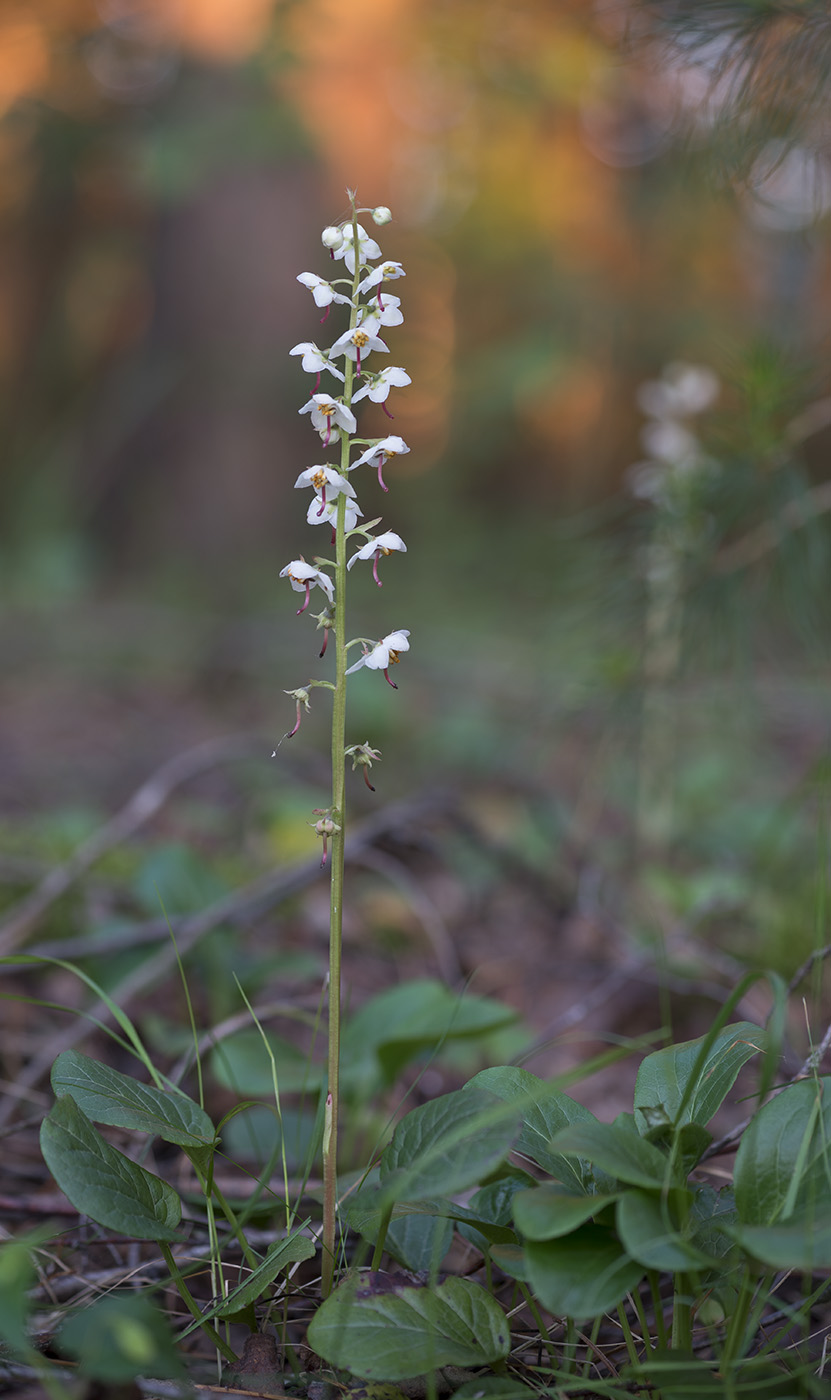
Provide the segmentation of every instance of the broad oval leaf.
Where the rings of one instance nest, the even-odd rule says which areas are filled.
[[[444,1366],[480,1367],[504,1360],[510,1348],[510,1329],[504,1314],[489,1292],[470,1280],[452,1277],[434,1288],[414,1286],[397,1277],[372,1273],[347,1279],[320,1307],[309,1325],[308,1338],[313,1349],[330,1364],[365,1378],[395,1381],[427,1373]]]
[[[439,1047],[446,1042],[486,1034],[505,1026],[516,1020],[516,1013],[504,1004],[489,998],[466,994],[461,996],[434,979],[414,979],[376,995],[348,1020],[343,1032],[342,1051],[345,1064],[359,1066],[362,1062],[375,1071],[379,1068],[386,1083],[391,1084],[407,1063],[423,1050]]]
[[[466,1219],[466,1209],[444,1198],[430,1201],[412,1201],[394,1206],[390,1217],[388,1201],[378,1181],[378,1171],[373,1171],[361,1189],[344,1200],[340,1208],[343,1220],[370,1244],[376,1246],[382,1227],[386,1224],[384,1247],[387,1253],[412,1272],[437,1270],[449,1249],[453,1234],[453,1219],[459,1214]]]
[[[631,1116],[621,1113],[614,1123],[586,1122],[577,1123],[554,1138],[553,1148],[566,1155],[584,1158],[616,1180],[643,1187],[662,1187],[667,1180],[669,1165],[667,1157],[656,1146],[639,1136]]]
[[[551,1149],[551,1138],[572,1124],[596,1121],[592,1113],[567,1095],[525,1070],[514,1066],[500,1066],[483,1070],[471,1079],[465,1089],[480,1088],[515,1106],[521,1118],[521,1129],[514,1148],[558,1180],[578,1191],[585,1191],[592,1174],[585,1167]]]
[[[704,1052],[707,1036],[670,1046],[646,1056],[639,1069],[634,1094],[635,1119],[641,1132],[647,1133],[653,1115],[663,1109],[669,1121],[677,1126],[687,1123],[706,1125],[714,1115],[733,1085],[740,1070],[754,1055],[765,1052],[767,1033],[754,1023],[740,1022],[723,1027]],[[682,1101],[685,1107],[678,1118]]]
[[[730,1229],[730,1235],[753,1258],[775,1269],[823,1270],[831,1268],[831,1214],[827,1210],[820,1219],[814,1216],[793,1218],[780,1225],[738,1225]]]
[[[556,1315],[582,1320],[593,1318],[611,1309],[637,1285],[644,1273],[643,1265],[631,1259],[611,1231],[593,1224],[586,1224],[563,1239],[526,1243],[524,1250],[528,1277],[536,1295],[545,1308]]]
[[[515,1232],[509,1227],[492,1222],[487,1216],[482,1217],[477,1211],[444,1197],[399,1202],[393,1206],[384,1248],[413,1272],[432,1268],[447,1250],[437,1256],[435,1238],[431,1239],[429,1259],[425,1254],[418,1265],[414,1262],[407,1230],[396,1231],[410,1219],[432,1219],[448,1224],[452,1233],[453,1222],[466,1239],[473,1233],[473,1242],[479,1245],[484,1237],[484,1242],[508,1242],[515,1239]],[[389,1211],[388,1200],[376,1180],[342,1202],[341,1214],[345,1222],[371,1244],[376,1243],[383,1218]]]
[[[69,1050],[59,1055],[53,1065],[51,1076],[52,1087],[58,1099],[69,1093],[83,1113],[94,1122],[150,1133],[186,1149],[209,1149],[217,1139],[214,1125],[201,1107],[184,1094],[164,1091],[141,1083],[75,1050]]]
[[[175,1227],[181,1219],[181,1203],[176,1193],[168,1184],[127,1158],[104,1141],[68,1093],[56,1103],[42,1125],[40,1139],[44,1159],[57,1184],[75,1208],[104,1227],[134,1238],[169,1241],[177,1238]]]
[[[685,1200],[688,1208],[691,1201],[690,1193],[676,1190],[666,1193],[636,1189],[630,1189],[622,1195],[617,1205],[616,1218],[618,1235],[629,1255],[647,1268],[668,1272],[712,1267],[716,1261],[704,1254],[683,1237],[673,1218],[673,1207]]]
[[[763,1225],[784,1224],[792,1215],[809,1216],[813,1211],[819,1218],[827,1214],[827,1203],[831,1194],[831,1156],[828,1145],[831,1134],[831,1078],[807,1079],[790,1085],[756,1112],[744,1133],[737,1153],[734,1176],[736,1206],[742,1225]]]
[[[60,1352],[77,1358],[80,1375],[94,1378],[99,1393],[114,1395],[123,1394],[122,1383],[134,1382],[137,1374],[185,1381],[185,1368],[169,1323],[161,1310],[146,1295],[119,1291],[79,1309],[65,1321],[58,1332],[57,1343]]]
[[[513,1199],[513,1213],[515,1222],[522,1235],[531,1240],[544,1240],[558,1238],[568,1234],[597,1214],[607,1205],[617,1200],[619,1193],[589,1196],[583,1193],[575,1195],[556,1185],[544,1184],[534,1189],[521,1191]]]
[[[440,1097],[414,1109],[397,1125],[393,1137],[381,1157],[380,1178],[388,1200],[400,1200],[451,1194],[473,1185],[494,1170],[510,1151],[517,1134],[517,1118],[490,1094],[466,1088]]]
[[[209,1059],[211,1071],[219,1084],[240,1096],[272,1098],[274,1093],[274,1072],[269,1054],[263,1042],[263,1037],[256,1028],[248,1028],[228,1037],[216,1046]],[[274,1059],[280,1092],[317,1094],[325,1079],[325,1069],[290,1042],[270,1031],[264,1034]]]

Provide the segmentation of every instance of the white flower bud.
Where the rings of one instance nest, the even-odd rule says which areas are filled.
[[[344,239],[343,232],[339,227],[333,226],[327,226],[322,232],[321,237],[321,241],[326,248],[332,251],[336,251],[343,245]]]
[[[392,215],[390,209],[385,206],[377,206],[372,212],[371,217],[376,225],[381,226],[388,224],[392,219]]]

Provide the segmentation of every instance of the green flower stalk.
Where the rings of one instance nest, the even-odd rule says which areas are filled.
[[[396,435],[375,439],[359,437],[353,406],[365,398],[385,406],[391,389],[412,382],[402,367],[367,368],[369,357],[390,352],[379,332],[403,322],[399,298],[386,293],[385,283],[406,276],[400,262],[379,262],[381,249],[357,219],[367,212],[379,227],[392,219],[388,208],[358,209],[350,191],[351,215],[345,222],[324,228],[321,239],[333,262],[341,262],[347,275],[327,280],[313,272],[300,273],[297,280],[309,289],[326,322],[333,306],[349,308],[348,326],[326,350],[311,341],[298,344],[289,353],[300,356],[302,368],[316,377],[312,391],[299,413],[308,414],[326,452],[337,456],[337,462],[317,463],[300,472],[295,487],[313,491],[306,518],[309,525],[329,527],[334,558],[294,559],[280,573],[304,599],[297,615],[307,612],[313,588],[319,588],[327,600],[323,612],[310,615],[324,634],[320,657],[324,657],[331,632],[335,671],[334,681],[314,680],[286,693],[296,701],[296,723],[286,738],[294,737],[309,706],[309,690],[316,686],[332,691],[332,789],[330,806],[313,814],[320,819],[310,824],[323,841],[322,867],[328,860],[330,876],[330,931],[328,1009],[328,1068],[323,1137],[322,1293],[325,1298],[332,1290],[336,1254],[341,965],[347,755],[372,792],[367,770],[381,755],[367,743],[346,747],[347,677],[360,669],[380,670],[394,689],[388,670],[409,648],[409,631],[398,628],[377,642],[362,638],[346,641],[346,589],[348,572],[357,560],[372,561],[373,580],[380,587],[378,559],[407,547],[393,530],[374,537],[372,531],[381,518],[359,526],[363,515],[351,478],[367,465],[375,472],[382,491],[388,491],[382,468],[410,448]],[[338,381],[338,391],[331,396],[321,385],[325,374]],[[361,658],[348,666],[348,651],[360,644]],[[349,540],[359,535],[361,547],[348,559]],[[365,450],[353,456],[355,445]]]

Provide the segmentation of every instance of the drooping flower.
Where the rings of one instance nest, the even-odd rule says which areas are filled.
[[[393,280],[406,276],[402,263],[391,260],[380,264],[363,278],[359,285],[359,291],[366,292],[386,281]]]
[[[357,429],[356,420],[348,407],[324,394],[316,393],[299,410],[299,414],[310,413],[313,426],[318,430],[325,445],[329,443],[334,429],[341,429],[348,433],[355,433]]]
[[[335,833],[341,831],[341,826],[333,820],[332,809],[313,809],[313,813],[320,819],[316,822],[307,824],[322,838],[323,844],[321,863],[321,868],[325,867],[328,851],[328,839]]]
[[[346,675],[350,674],[363,667],[382,670],[387,681],[393,688],[399,688],[390,678],[388,672],[390,666],[399,662],[401,653],[409,650],[409,630],[401,629],[389,634],[362,655],[360,659],[346,670]]]
[[[332,302],[340,304],[352,305],[349,297],[336,291],[332,284],[316,274],[305,272],[298,275],[296,280],[311,290],[316,305],[321,308],[330,306]]]
[[[351,498],[355,497],[355,492],[349,481],[334,468],[327,465],[318,465],[301,472],[295,483],[295,488],[312,487],[321,499],[321,515],[328,502],[342,493]]]
[[[329,361],[327,352],[321,351],[314,342],[301,342],[290,350],[290,355],[302,355],[301,366],[305,371],[317,374],[315,392],[319,387],[322,371],[327,370],[343,382],[345,377],[343,373]]]
[[[354,275],[355,271],[354,231],[351,224],[347,224],[342,227],[343,240],[342,244],[334,250],[334,258],[343,260],[350,273]],[[359,223],[357,227],[360,263],[362,265],[381,256],[381,249],[377,243]]]
[[[385,206],[377,206],[373,209],[371,217],[376,225],[381,226],[391,222],[392,216],[390,209]]]
[[[304,559],[300,558],[290,562],[285,568],[280,571],[280,577],[288,577],[293,590],[300,592],[305,592],[305,600],[303,606],[297,610],[297,616],[306,610],[309,604],[311,587],[319,586],[331,603],[333,599],[333,581],[319,569],[309,564]]]
[[[384,491],[388,490],[382,475],[383,468],[393,457],[407,453],[411,450],[399,435],[390,435],[380,440],[366,450],[352,465],[350,470],[362,465],[367,464],[377,468],[379,483]]]
[[[362,374],[362,357],[367,355],[374,350],[379,350],[388,353],[388,347],[385,342],[368,330],[361,327],[356,327],[343,333],[332,345],[330,353],[334,355],[344,354],[348,358],[356,362],[358,375]]]
[[[351,569],[356,560],[373,560],[373,577],[377,585],[381,588],[382,584],[377,573],[377,566],[380,558],[394,551],[407,552],[407,546],[398,534],[393,531],[387,531],[371,539],[350,558],[346,568]]]
[[[383,403],[387,400],[391,386],[405,386],[411,383],[411,378],[403,368],[398,366],[390,366],[375,374],[369,374],[365,376],[368,380],[352,397],[353,405],[361,399],[368,396],[373,402]]]
[[[380,751],[372,749],[367,740],[362,744],[351,745],[345,749],[345,755],[352,758],[352,769],[354,773],[359,766],[362,770],[365,782],[370,791],[374,792],[375,788],[369,779],[369,771],[373,762],[382,760]]]
[[[321,241],[326,248],[332,252],[336,251],[343,244],[343,230],[339,227],[330,225],[323,229],[321,236]]]
[[[377,300],[370,307],[363,307],[359,308],[358,324],[361,329],[374,332],[379,326],[393,326],[402,324],[404,319],[403,314],[400,310],[400,298],[391,294],[384,294],[383,306],[379,306]]]
[[[337,498],[324,501],[321,496],[316,494],[308,507],[306,520],[310,524],[331,524],[334,530],[337,522],[338,503]],[[355,527],[358,517],[364,514],[355,500],[347,499],[345,509],[345,530],[349,531]]]
[[[306,713],[310,713],[310,698],[308,690],[303,687],[292,690],[286,690],[283,692],[296,700],[296,720],[294,728],[283,737],[286,738],[292,738],[298,731],[300,727],[303,709]]]
[[[329,633],[335,626],[334,608],[334,604],[330,603],[321,613],[311,615],[312,619],[317,623],[316,630],[323,630],[323,642],[319,654],[321,660],[325,654],[327,648]]]

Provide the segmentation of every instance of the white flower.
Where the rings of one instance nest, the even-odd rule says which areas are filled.
[[[643,428],[640,435],[642,444],[651,457],[665,463],[674,464],[695,457],[699,449],[699,442],[695,435],[681,424],[671,418],[649,422]]]
[[[330,499],[334,499],[342,493],[351,498],[355,497],[355,492],[349,481],[334,468],[328,465],[315,465],[301,472],[295,483],[295,488],[312,487],[323,499],[326,504],[327,491]]]
[[[374,350],[380,350],[388,353],[388,346],[370,331],[360,327],[345,332],[332,345],[330,353],[334,355],[342,354],[356,362],[358,375],[361,371],[361,359]]]
[[[310,524],[329,524],[335,529],[337,522],[338,502],[337,497],[326,502],[321,495],[315,495],[308,508],[306,520]],[[364,515],[356,501],[347,498],[345,509],[345,530],[349,531],[355,527],[358,517]]]
[[[352,673],[363,667],[382,670],[390,685],[397,689],[396,683],[389,678],[388,667],[399,662],[401,653],[409,650],[409,630],[401,629],[387,635],[345,671],[347,675]]]
[[[305,371],[317,373],[319,384],[321,372],[326,369],[339,379],[344,382],[344,374],[330,363],[326,352],[322,352],[314,342],[301,342],[290,350],[290,355],[302,355],[301,366]]]
[[[377,206],[372,212],[371,216],[375,224],[379,226],[387,225],[392,219],[392,215],[390,209],[385,206]]]
[[[327,307],[333,302],[342,304],[351,305],[350,298],[336,291],[330,283],[316,274],[305,272],[298,275],[296,279],[305,286],[312,291],[314,301],[318,307]]]
[[[305,600],[302,608],[298,610],[298,615],[308,607],[311,587],[319,586],[326,595],[330,603],[333,601],[333,580],[318,569],[301,558],[291,561],[280,573],[280,577],[288,577],[293,590],[300,592],[305,592]]]
[[[373,577],[378,587],[382,585],[377,573],[377,567],[380,557],[394,551],[407,552],[407,546],[398,534],[393,531],[388,531],[371,539],[350,558],[346,568],[351,569],[356,560],[364,560],[373,559]]]
[[[373,331],[380,326],[402,325],[404,318],[400,310],[400,298],[385,292],[383,306],[379,306],[376,300],[371,307],[360,307],[358,324],[361,329]]]
[[[402,367],[390,366],[381,371],[377,374],[368,376],[370,382],[364,384],[353,396],[352,404],[367,396],[374,402],[378,403],[383,402],[387,399],[391,386],[405,386],[411,383],[411,378]]]
[[[343,233],[342,229],[336,226],[328,226],[321,232],[321,240],[324,246],[331,251],[335,251],[340,248],[343,242]]]
[[[349,408],[326,395],[317,393],[312,395],[308,402],[300,408],[299,413],[310,413],[313,426],[317,429],[323,439],[324,445],[328,445],[333,429],[340,429],[348,433],[354,433],[357,429],[357,423]]]
[[[408,453],[410,449],[401,437],[396,435],[390,435],[380,440],[368,448],[352,465],[351,469],[366,464],[377,467],[379,483],[384,491],[388,490],[383,480],[382,473],[384,465],[395,456]]]
[[[348,224],[343,227],[343,243],[333,251],[336,259],[343,259],[348,270],[354,275],[355,268],[354,232],[352,224]],[[381,249],[375,240],[370,237],[362,226],[357,224],[360,262],[362,265],[381,256]]]
[[[666,365],[659,380],[647,381],[640,386],[637,395],[637,401],[643,412],[650,416],[658,418],[686,417],[696,415],[711,407],[719,395],[720,383],[716,374],[707,367],[677,361]]]
[[[382,282],[406,276],[402,264],[396,261],[388,261],[381,264],[367,275],[359,284],[359,291],[364,292],[380,285]]]

